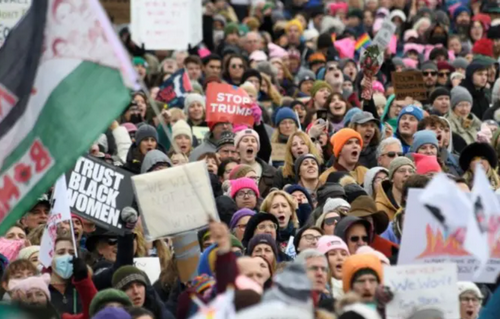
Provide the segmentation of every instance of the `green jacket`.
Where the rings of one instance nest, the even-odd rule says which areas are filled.
[[[452,111],[445,117],[449,120],[452,131],[459,135],[465,140],[468,145],[476,141],[477,134],[481,128],[481,121],[472,113],[469,114],[467,121],[470,122],[469,125],[466,125],[465,120],[457,115]]]

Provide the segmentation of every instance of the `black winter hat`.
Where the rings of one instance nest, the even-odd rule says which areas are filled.
[[[444,87],[438,87],[432,91],[429,97],[430,104],[432,105],[435,100],[439,97],[442,96],[446,96],[451,97],[450,91]]]
[[[498,165],[498,158],[496,153],[493,147],[487,143],[475,142],[468,145],[462,152],[459,158],[459,162],[460,166],[465,173],[468,170],[471,163],[475,157],[480,157],[485,158],[494,170]]]
[[[328,48],[334,45],[330,34],[326,33],[323,33],[319,35],[317,41],[317,49],[320,50]]]
[[[487,38],[494,40],[495,39],[500,39],[500,25],[495,25],[497,26],[491,26],[488,30],[487,34]]]
[[[323,206],[327,199],[330,198],[340,198],[347,199],[344,189],[340,184],[336,183],[334,183],[326,182],[326,183],[319,187],[317,191],[317,194],[318,206]]]
[[[345,186],[344,187],[344,191],[345,191],[348,203],[351,204],[354,200],[360,196],[365,195],[365,196],[369,195],[367,193],[360,185],[356,184],[349,184]]]
[[[259,83],[262,83],[262,76],[259,71],[258,71],[254,69],[247,69],[249,70],[245,71],[242,77],[241,82],[242,83],[246,82],[247,79],[251,77],[256,77],[259,79]]]
[[[254,235],[256,229],[259,224],[265,221],[272,221],[276,226],[276,232],[278,232],[279,224],[278,220],[277,219],[274,215],[268,213],[262,212],[254,215],[250,218],[247,224],[242,241],[242,243],[244,247],[248,247],[248,245],[250,241]]]

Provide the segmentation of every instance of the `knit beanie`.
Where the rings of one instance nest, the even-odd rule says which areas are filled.
[[[122,308],[114,307],[106,307],[97,313],[91,318],[94,319],[132,319],[131,315],[126,311]]]
[[[315,81],[312,87],[310,92],[311,94],[311,98],[314,98],[316,94],[320,89],[325,88],[327,88],[332,94],[333,90],[332,87],[325,81],[318,80],[316,81]]]
[[[106,304],[113,302],[117,302],[121,304],[125,307],[133,306],[131,301],[126,293],[122,291],[117,289],[109,288],[110,289],[105,289],[98,292],[94,297],[91,302],[89,309],[89,314],[91,318],[98,312],[105,307]]]
[[[156,129],[152,126],[147,124],[144,124],[140,126],[136,132],[135,137],[135,144],[139,146],[142,141],[143,140],[150,137],[158,141],[158,134]]]
[[[459,281],[458,283],[457,281],[458,292],[458,296],[466,292],[472,292],[479,298],[483,298],[483,295],[481,291],[475,283],[468,281]]]
[[[237,23],[233,22],[229,23],[228,23],[224,29],[224,36],[226,36],[230,34],[235,34],[233,33],[239,34],[239,28]]]
[[[229,225],[229,229],[231,230],[235,228],[241,218],[248,216],[250,216],[250,217],[256,214],[255,211],[251,210],[247,208],[243,208],[235,212],[232,217]]]
[[[417,121],[421,121],[424,117],[424,115],[422,109],[418,107],[413,105],[409,105],[402,109],[398,117],[398,125],[399,127],[399,122],[401,119],[403,115],[409,114],[414,116],[417,120]]]
[[[240,251],[244,251],[245,248],[244,247],[240,240],[233,235],[231,233],[230,237],[231,247],[234,248],[238,248],[242,250]]]
[[[323,214],[334,211],[336,208],[340,207],[344,207],[350,210],[351,206],[345,199],[341,198],[328,198],[325,203],[323,207]]]
[[[343,147],[348,140],[352,138],[355,138],[359,140],[360,146],[362,149],[363,145],[363,140],[360,134],[356,131],[352,129],[348,128],[343,128],[335,133],[331,138],[330,141],[333,147],[333,151],[336,158],[338,158],[341,151]]]
[[[293,262],[286,266],[284,270],[280,273],[276,274],[272,288],[268,289],[263,296],[262,301],[263,302],[277,301],[282,302],[288,305],[298,306],[306,306],[311,307],[311,312],[313,305],[311,296],[312,288],[312,284],[308,277],[305,269],[303,265],[296,262]]]
[[[346,194],[346,198],[347,202],[351,204],[360,196],[366,196],[368,195],[364,188],[360,186],[360,185],[356,183],[345,185],[344,188]]]
[[[297,19],[293,19],[293,20],[288,21],[285,27],[285,31],[288,32],[290,28],[290,27],[295,26],[299,29],[299,33],[302,34],[304,30],[302,23]]]
[[[114,289],[124,290],[127,285],[133,282],[137,282],[141,283],[145,286],[149,286],[149,280],[146,274],[141,270],[134,266],[128,265],[119,268],[114,274],[112,278],[112,285]]]
[[[299,86],[299,89],[303,82],[308,81],[313,81],[313,83],[316,79],[316,75],[311,70],[307,69],[299,71],[299,72],[297,76],[298,80],[298,88]]]
[[[257,245],[264,244],[270,246],[272,250],[275,257],[276,262],[277,261],[278,255],[278,251],[277,247],[276,242],[270,234],[257,234],[252,237],[248,244],[247,255],[251,256],[253,252],[253,251]]]
[[[301,166],[303,161],[307,159],[312,159],[317,162],[318,168],[318,174],[319,172],[319,167],[320,165],[318,160],[315,155],[311,154],[303,154],[296,159],[294,165],[295,176],[298,178],[299,178],[300,172],[300,166]]]
[[[15,284],[11,287],[8,288],[12,291],[19,290],[26,293],[32,289],[38,289],[43,291],[49,301],[51,300],[51,294],[48,287],[50,282],[50,274],[44,274],[41,276],[33,276],[21,279]]]
[[[282,107],[277,111],[275,119],[275,125],[278,126],[281,122],[282,121],[286,119],[292,119],[296,124],[298,128],[299,125],[297,117],[297,116],[293,110],[291,108],[287,107]]]
[[[456,69],[460,68],[465,70],[469,64],[468,60],[462,57],[458,57],[453,61],[452,60],[451,65]]]
[[[209,276],[206,274],[202,274],[202,275],[195,277],[191,282],[192,287],[198,294],[202,294],[205,290],[210,288],[214,286],[215,285],[215,281],[213,277]]]
[[[258,134],[255,130],[249,128],[240,131],[237,133],[236,134],[234,140],[234,146],[237,147],[241,141],[245,136],[250,136],[255,138],[257,142],[258,146],[258,151],[260,148],[260,138]]]
[[[413,136],[413,142],[410,148],[410,152],[417,153],[419,148],[424,145],[426,144],[430,144],[434,145],[437,149],[439,148],[438,143],[437,137],[435,132],[430,130],[424,130],[420,131],[417,131]]]
[[[128,122],[124,122],[126,123],[122,123],[121,126],[125,127],[128,133],[135,132],[137,131],[137,128],[135,124]]]
[[[340,237],[336,236],[322,236],[319,240],[317,244],[317,248],[315,248],[323,254],[325,254],[332,250],[339,249],[343,250],[348,254],[346,255],[350,255],[349,250],[346,244]]]
[[[432,91],[429,97],[429,102],[431,106],[437,98],[441,96],[446,96],[450,97],[450,91],[444,87],[438,87]]]
[[[344,125],[347,127],[349,124],[353,116],[359,113],[363,112],[360,108],[356,107],[354,107],[347,111],[344,117]]]
[[[234,180],[229,181],[231,182],[230,194],[232,199],[235,199],[237,193],[241,190],[246,188],[250,189],[255,192],[257,198],[260,197],[259,189],[258,188],[256,182],[252,179],[244,177],[243,178],[239,178]]]
[[[230,145],[234,145],[234,141],[235,135],[233,132],[227,131],[223,131],[225,132],[222,132],[220,137],[218,141],[217,142],[217,151],[219,151],[222,147],[222,146],[230,144]]]
[[[467,89],[461,86],[455,86],[451,91],[451,106],[453,110],[459,103],[464,101],[468,102],[472,105],[473,104],[473,100],[471,95]]]
[[[382,264],[378,257],[374,255],[370,254],[356,254],[352,255],[346,259],[343,265],[343,288],[346,293],[351,290],[353,281],[362,274],[367,274],[366,270],[375,275],[378,279],[379,283],[383,283],[383,269]]]
[[[35,253],[39,252],[40,250],[40,246],[36,245],[32,245],[34,246],[29,246],[22,249],[20,251],[17,258],[18,260],[21,259],[28,259]]]
[[[205,98],[201,95],[197,93],[187,93],[184,100],[184,111],[187,116],[189,109],[189,108],[194,102],[198,102],[202,105],[205,110],[206,106]]]
[[[177,136],[183,135],[187,136],[190,140],[192,143],[193,137],[192,132],[190,127],[185,120],[179,119],[172,127],[172,137],[174,141]]]
[[[441,172],[441,168],[437,160],[437,157],[433,155],[429,155],[414,153],[412,155],[415,161],[416,171],[416,173],[421,175],[425,175],[429,173],[436,173]]]
[[[398,157],[396,158],[390,163],[389,168],[389,180],[392,180],[394,173],[401,167],[407,165],[411,166],[414,170],[415,169],[415,165],[414,164],[409,158],[402,156],[403,157]]]
[[[422,71],[427,70],[438,71],[437,65],[433,62],[431,61],[427,61],[422,64],[420,68]]]
[[[245,177],[249,172],[254,171],[254,170],[251,166],[244,164],[239,164],[234,167],[229,175],[229,180],[234,180]]]

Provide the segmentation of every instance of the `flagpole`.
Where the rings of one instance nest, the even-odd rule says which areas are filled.
[[[76,243],[76,238],[74,234],[74,231],[72,219],[71,217],[69,221],[70,225],[70,229],[73,243],[75,253],[75,257],[78,258],[78,251]]]

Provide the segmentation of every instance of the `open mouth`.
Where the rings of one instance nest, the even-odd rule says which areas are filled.
[[[250,156],[251,156],[255,153],[254,152],[253,148],[250,148],[246,150],[246,154]]]
[[[187,151],[187,146],[185,145],[181,145],[180,148],[182,152],[183,152]]]
[[[154,149],[153,147],[147,147],[147,152],[148,152]]]
[[[342,272],[342,264],[339,264],[335,266],[335,269],[340,272],[341,270]]]
[[[285,216],[281,215],[283,216],[279,216],[278,219],[278,220],[280,223],[284,223],[285,221]]]
[[[305,153],[301,150],[300,150],[296,153],[300,156],[304,154]]]
[[[442,139],[442,135],[440,134],[437,135],[437,140],[440,142]]]
[[[364,139],[366,140],[370,140],[372,138],[372,134],[370,133],[368,133],[364,135]]]
[[[467,311],[466,312],[467,316],[472,317],[472,316],[474,312],[470,310],[469,310]]]
[[[354,151],[350,154],[354,157],[357,157],[359,155],[359,151]]]
[[[410,129],[409,125],[405,124],[403,124],[402,128],[405,129]]]

